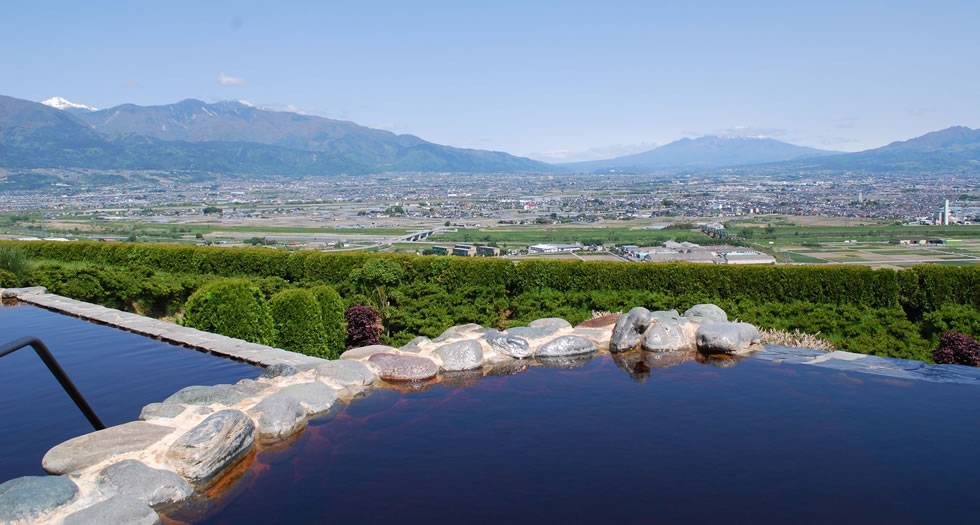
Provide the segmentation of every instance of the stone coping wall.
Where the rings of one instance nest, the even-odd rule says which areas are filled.
[[[392,388],[409,391],[423,390],[435,384],[466,385],[487,376],[516,374],[535,366],[574,368],[585,365],[599,354],[610,352],[615,364],[635,379],[643,382],[654,368],[668,368],[692,359],[712,366],[731,367],[746,357],[911,379],[980,384],[980,369],[951,365],[936,365],[849,353],[760,346],[758,330],[749,324],[729,322],[724,311],[714,305],[698,305],[683,313],[635,308],[626,314],[605,316],[574,327],[560,318],[542,319],[501,332],[473,324],[452,327],[435,339],[420,337],[400,348],[378,345],[351,349],[332,362],[273,349],[250,347],[249,361],[267,366],[261,376],[231,385],[190,386],[143,408],[139,420],[76,437],[52,448],[43,458],[42,467],[52,475],[20,477],[0,484],[0,522],[23,523],[161,523],[160,515],[179,509],[181,514],[205,518],[210,511],[202,494],[213,492],[235,478],[235,468],[258,447],[284,446],[305,427],[307,421],[368,395],[373,388]],[[197,331],[165,330],[150,318],[145,325],[121,312],[32,290],[3,291],[4,296],[224,355],[240,358],[233,341]]]

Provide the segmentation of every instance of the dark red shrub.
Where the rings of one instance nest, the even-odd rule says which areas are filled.
[[[933,351],[933,358],[936,363],[943,364],[957,364],[971,366],[980,366],[980,341],[962,333],[956,332],[944,332],[940,337],[940,341],[939,346]]]
[[[346,309],[344,313],[347,325],[347,340],[348,348],[354,348],[364,346],[372,345],[380,343],[380,335],[383,329],[379,313],[374,309],[370,307],[355,305]]]

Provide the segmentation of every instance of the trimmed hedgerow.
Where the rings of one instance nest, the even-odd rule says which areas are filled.
[[[344,351],[346,338],[346,323],[344,313],[344,304],[342,298],[331,286],[321,285],[310,290],[319,304],[326,342],[326,347],[331,358],[336,358]]]
[[[287,289],[274,294],[269,302],[269,308],[277,334],[276,341],[276,346],[288,350],[308,355],[322,357],[330,357],[322,319],[321,307],[316,298],[310,291],[303,289]]]
[[[271,316],[261,291],[243,279],[229,279],[212,282],[203,286],[188,299],[184,309],[183,323],[187,326],[260,344],[275,344],[276,335]]]
[[[383,330],[379,313],[375,309],[365,306],[355,305],[346,309],[345,313],[345,317],[347,325],[347,342],[349,348],[353,348],[378,344],[380,343],[380,336]]]

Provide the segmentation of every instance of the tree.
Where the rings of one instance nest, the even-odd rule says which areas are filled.
[[[355,305],[347,309],[344,314],[347,326],[347,340],[348,348],[354,348],[376,344],[380,344],[380,335],[383,330],[380,317],[377,311],[367,306]]]
[[[222,214],[222,209],[214,206],[208,206],[202,209],[203,213],[207,215],[210,214]]]
[[[184,308],[183,323],[187,326],[260,344],[273,344],[275,340],[275,331],[269,311],[261,291],[245,279],[228,279],[214,281],[202,287],[190,296]]]
[[[329,286],[323,285],[312,288],[311,291],[316,298],[320,306],[322,319],[329,358],[336,358],[345,350],[346,325],[343,300],[336,290]]]
[[[328,349],[325,331],[322,320],[322,313],[320,305],[316,298],[310,291],[302,289],[286,289],[273,295],[269,304],[272,317],[277,335],[276,340],[276,346],[291,351],[318,357],[328,357],[330,353]]]

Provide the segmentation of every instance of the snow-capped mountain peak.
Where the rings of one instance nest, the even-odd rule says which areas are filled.
[[[97,111],[97,108],[71,102],[61,97],[53,97],[41,102],[43,104],[60,110],[83,111]]]

